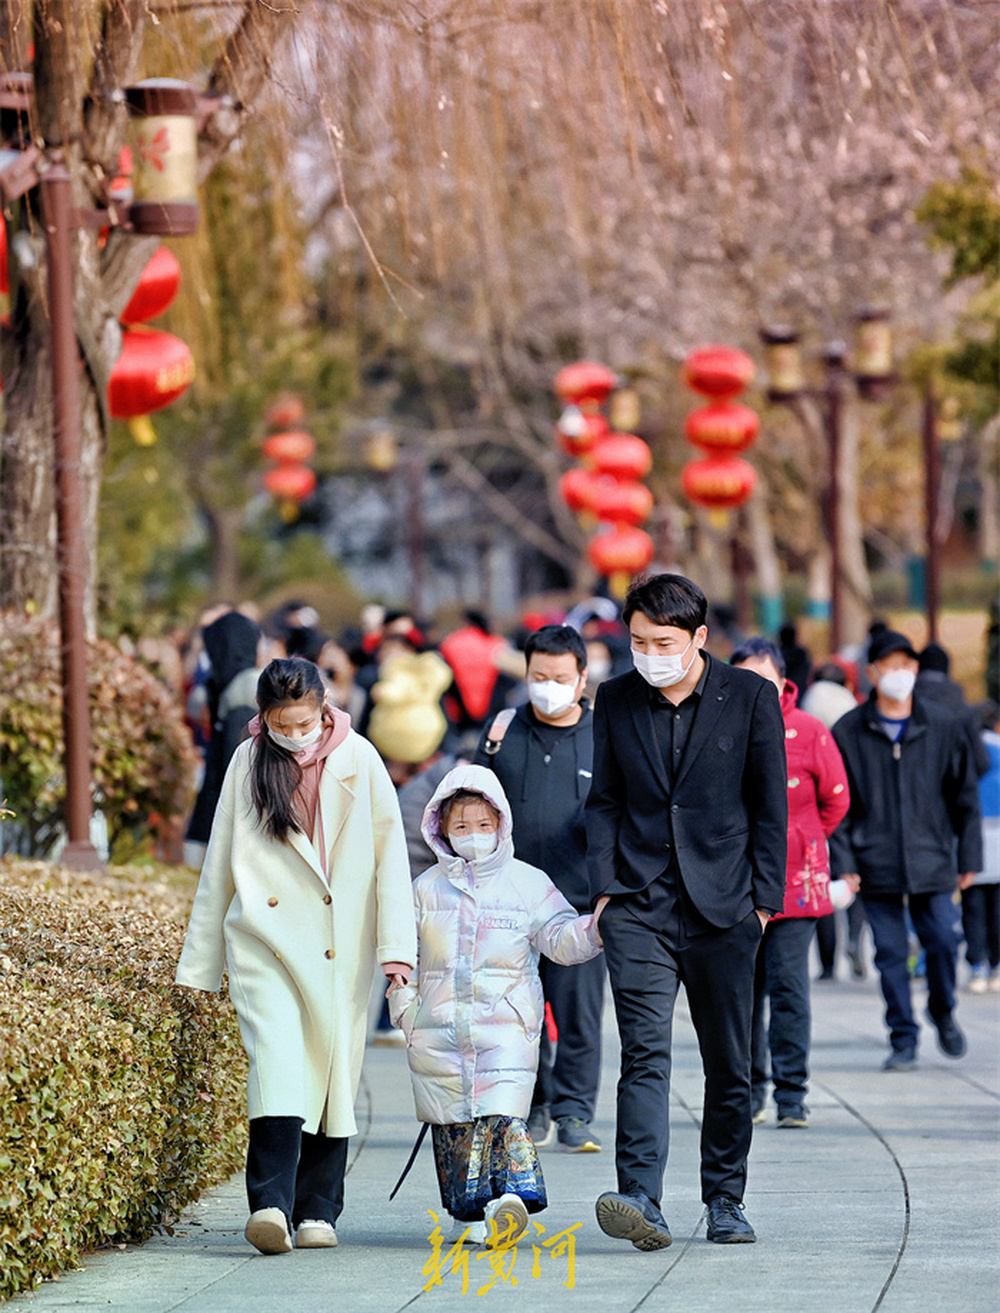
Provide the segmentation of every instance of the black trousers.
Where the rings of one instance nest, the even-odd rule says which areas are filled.
[[[769,923],[756,962],[754,993],[752,1045],[752,1085],[754,1106],[763,1107],[766,1094],[769,1049],[775,1103],[780,1114],[793,1111],[803,1104],[807,1089],[810,1036],[810,989],[808,971],[808,957],[815,919],[789,917]],[[769,1019],[765,1026],[765,999],[768,1005]]]
[[[532,1098],[532,1106],[547,1105],[553,1118],[574,1117],[588,1123],[593,1119],[600,1078],[601,1050],[601,1030],[606,974],[605,958],[601,955],[586,962],[568,966],[557,964],[542,956],[538,964],[545,999],[550,1005],[559,1036],[554,1051],[544,1026],[542,1030],[538,1074]]]
[[[601,927],[622,1049],[617,1098],[616,1165],[620,1192],[640,1191],[659,1205],[669,1146],[669,1099],[673,1014],[679,984],[684,984],[703,1062],[705,1085],[701,1138],[701,1186],[704,1203],[721,1194],[743,1200],[752,1130],[750,1065],[751,1017],[755,957],[763,932],[755,911],[727,930],[699,927],[702,933],[690,933],[678,902],[654,927],[639,919],[624,901],[615,900],[602,912]]]
[[[304,1220],[323,1220],[335,1225],[343,1209],[348,1137],[331,1137],[304,1132],[301,1117],[266,1117],[251,1118],[246,1174],[247,1193],[250,1211],[273,1207],[281,1208],[293,1230]]]

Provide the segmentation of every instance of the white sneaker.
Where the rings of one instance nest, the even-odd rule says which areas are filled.
[[[500,1244],[512,1244],[526,1231],[528,1224],[528,1212],[523,1200],[515,1194],[507,1193],[487,1204],[485,1210],[485,1220],[490,1234],[486,1241],[487,1247],[496,1247]]]
[[[302,1221],[296,1229],[295,1242],[297,1248],[332,1248],[338,1246],[338,1239],[333,1225],[327,1221],[306,1219]]]
[[[970,994],[978,995],[985,994],[989,986],[989,980],[988,969],[984,966],[977,966],[972,968],[970,977],[967,985],[967,989]]]
[[[1000,993],[1000,968],[994,968],[990,973],[988,984],[988,988],[990,992]]]
[[[486,1236],[486,1221],[474,1221],[468,1222],[455,1219],[450,1233],[447,1238],[447,1243],[452,1245],[461,1240],[466,1244],[481,1244],[485,1242]]]
[[[291,1252],[293,1247],[287,1221],[281,1208],[264,1208],[252,1213],[246,1225],[244,1234],[247,1241],[264,1254],[275,1254]]]

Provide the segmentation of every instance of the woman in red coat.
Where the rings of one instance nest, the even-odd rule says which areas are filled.
[[[784,661],[778,648],[765,638],[750,638],[733,651],[730,662],[753,670],[778,688],[785,723],[789,811],[787,872],[783,912],[769,920],[757,958],[753,1021],[752,1066],[752,1104],[755,1124],[765,1121],[768,1044],[778,1128],[800,1128],[808,1125],[806,1104],[810,1023],[808,953],[816,919],[851,901],[856,890],[843,880],[831,884],[827,840],[849,808],[849,791],[844,763],[831,734],[821,721],[797,708],[798,688],[786,678]],[[769,999],[770,1015],[766,1033],[764,1023],[764,998]]]

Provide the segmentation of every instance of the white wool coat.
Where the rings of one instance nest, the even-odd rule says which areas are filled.
[[[318,798],[327,852],[327,877],[310,840],[296,833],[284,845],[268,837],[258,825],[250,794],[249,770],[255,746],[251,740],[238,746],[225,777],[175,982],[210,992],[220,990],[224,967],[229,967],[229,989],[249,1059],[248,1116],[301,1116],[305,1130],[340,1137],[355,1133],[354,1104],[366,1042],[367,1012],[376,962],[417,962],[411,886],[403,828],[395,791],[375,748],[353,730],[325,761]]]
[[[424,812],[423,834],[439,861],[415,880],[413,890],[419,940],[419,968],[406,987],[390,995],[390,1014],[404,1031],[418,1120],[438,1124],[466,1123],[490,1114],[527,1118],[536,1075],[544,1002],[538,970],[540,952],[562,965],[586,961],[602,950],[593,915],[580,916],[542,871],[514,858],[510,806],[495,773],[480,766],[461,765],[445,776]],[[442,835],[439,815],[442,800],[459,789],[470,789],[485,795],[502,814],[496,852],[471,864],[454,854]]]

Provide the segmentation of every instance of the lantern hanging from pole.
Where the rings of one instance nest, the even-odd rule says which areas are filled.
[[[181,278],[180,263],[172,251],[161,246],[154,253],[145,267],[129,301],[119,319],[126,325],[133,325],[145,322],[156,317],[167,309],[176,297]]]
[[[592,470],[580,467],[575,467],[568,470],[560,477],[559,486],[562,497],[568,508],[576,514],[593,510],[592,502],[593,488],[596,476]]]
[[[299,396],[291,392],[280,394],[274,398],[265,411],[265,422],[270,429],[291,429],[298,428],[306,417],[306,407]]]
[[[683,381],[693,390],[717,400],[730,400],[742,393],[753,379],[755,368],[752,358],[738,349],[722,345],[709,345],[690,351],[683,367]]]
[[[689,500],[710,510],[728,510],[743,503],[752,494],[757,476],[754,467],[742,458],[722,455],[716,455],[688,462],[682,474],[682,487]]]
[[[591,361],[579,361],[560,370],[554,380],[555,391],[562,401],[582,407],[587,406],[595,408],[604,402],[615,388],[619,386],[619,378],[614,372],[602,364]]]
[[[125,97],[132,121],[133,191],[130,217],[136,232],[166,235],[185,235],[196,231],[198,220],[197,183],[197,120],[199,96],[193,87],[177,79],[148,79],[125,89]]]
[[[651,514],[654,504],[653,494],[645,484],[634,482],[622,482],[608,477],[597,477],[589,489],[589,509],[593,511],[601,522],[615,524],[625,524],[637,526],[645,521]]]
[[[638,528],[629,526],[619,526],[610,532],[597,534],[588,545],[588,559],[598,572],[606,576],[633,575],[645,569],[653,559],[654,550],[652,540],[646,532]]]
[[[182,395],[194,378],[195,368],[192,354],[187,344],[172,334],[157,330],[132,329],[123,333],[122,350],[112,369],[108,386],[109,413],[116,418],[127,419],[154,412],[169,405]]]
[[[314,437],[304,430],[291,430],[269,435],[262,444],[263,455],[281,465],[295,465],[304,464],[315,454],[316,444]]]
[[[685,435],[692,444],[710,453],[717,452],[741,453],[752,445],[758,434],[760,421],[757,413],[747,406],[726,401],[711,403],[690,413],[685,420]]]
[[[266,472],[263,479],[264,487],[274,496],[283,501],[290,501],[298,504],[306,500],[317,487],[317,479],[315,473],[305,465],[279,465]]]
[[[649,446],[642,439],[630,434],[612,433],[596,445],[592,452],[592,461],[595,468],[601,473],[622,481],[640,479],[648,475],[652,467],[652,456]]]

